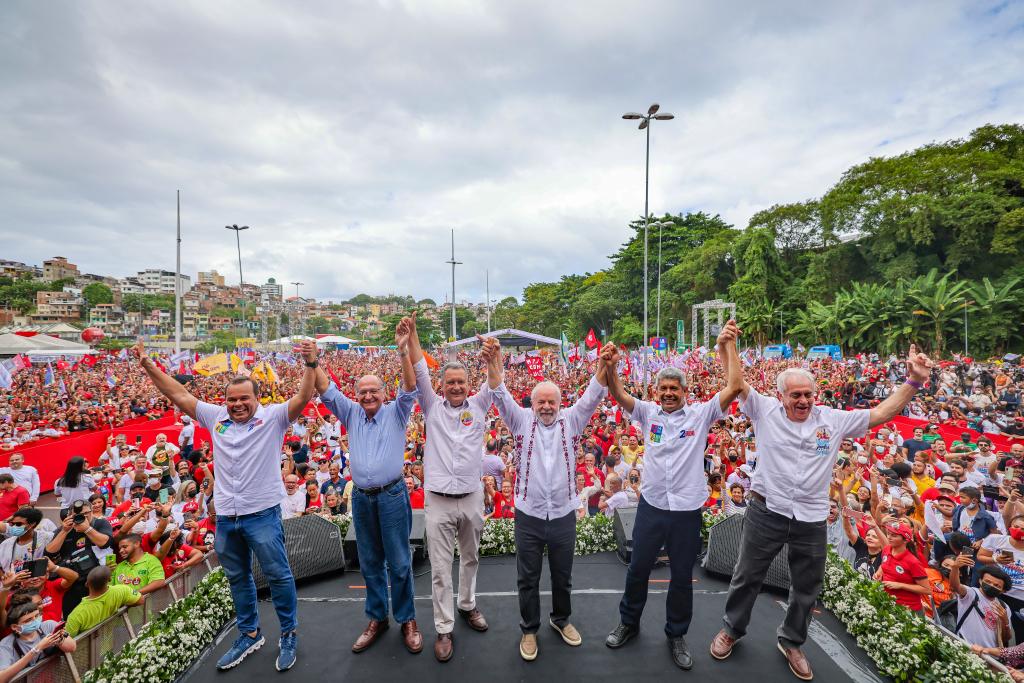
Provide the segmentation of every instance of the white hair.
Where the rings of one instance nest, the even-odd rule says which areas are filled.
[[[806,369],[793,367],[794,368],[788,368],[779,373],[776,380],[777,387],[779,394],[785,394],[788,380],[792,377],[798,377],[806,380],[814,387],[816,387],[816,381],[814,375]]]
[[[655,381],[655,386],[659,386],[661,382],[666,380],[679,382],[680,386],[685,388],[687,385],[686,378],[682,371],[672,366],[663,368],[657,373]]]
[[[464,372],[468,375],[467,367],[462,362],[456,361],[448,361],[440,368],[440,376],[443,380],[447,371],[452,370],[460,370]]]
[[[556,402],[560,404],[561,400],[561,392],[558,386],[554,383],[550,381],[542,381],[535,385],[531,392],[531,402],[535,402],[537,394],[542,390],[547,389],[554,389],[558,397]]]

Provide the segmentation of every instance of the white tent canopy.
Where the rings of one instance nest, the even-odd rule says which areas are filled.
[[[29,337],[19,335],[12,333],[6,334],[0,334],[0,356],[11,356],[23,353],[28,354],[32,353],[51,354],[71,353],[75,352],[84,353],[90,353],[94,351],[87,345],[41,334]]]
[[[289,336],[270,341],[269,344],[276,345],[281,345],[294,344],[306,340],[311,340],[316,342],[318,346],[330,344],[359,344],[359,341],[338,335],[330,335],[315,339],[311,337],[299,335]]]
[[[480,335],[486,338],[497,338],[502,346],[524,347],[528,346],[551,345],[557,346],[561,344],[560,340],[553,338],[512,328],[508,328],[500,330],[496,330]],[[474,336],[452,342],[446,345],[450,348],[479,342]]]

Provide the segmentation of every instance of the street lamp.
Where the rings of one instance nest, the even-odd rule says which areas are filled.
[[[668,113],[658,113],[660,106],[655,103],[649,107],[647,115],[631,112],[624,114],[622,118],[628,120],[640,120],[638,130],[646,130],[645,177],[644,244],[644,285],[643,289],[644,301],[643,328],[643,355],[642,366],[644,382],[647,383],[648,353],[649,340],[648,333],[648,243],[649,221],[648,201],[649,195],[649,171],[650,125],[652,120],[672,120],[674,116]]]
[[[236,237],[236,244],[238,252],[239,273],[240,279],[239,291],[242,302],[243,314],[243,326],[247,328],[247,323],[246,319],[247,315],[242,270],[242,263],[240,249],[240,238],[239,236],[241,231],[249,229],[249,226],[240,226],[233,224],[224,227],[227,229],[235,231]],[[245,333],[248,335],[248,331]]]

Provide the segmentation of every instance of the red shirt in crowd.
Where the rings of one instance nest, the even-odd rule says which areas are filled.
[[[584,485],[587,487],[597,484],[604,485],[605,478],[603,472],[595,467],[593,475],[588,472],[586,466],[577,468],[577,473],[584,475],[585,480]],[[588,498],[588,507],[597,507],[600,501],[600,492]]]
[[[892,581],[907,584],[915,584],[919,578],[927,578],[927,573],[925,567],[917,556],[905,549],[900,555],[894,555],[891,546],[886,545],[882,550],[881,581]],[[899,589],[885,589],[898,604],[916,611],[920,610],[922,606],[922,596],[907,590]]]
[[[28,491],[22,486],[14,485],[11,489],[0,494],[0,520],[8,520],[19,508],[29,505],[30,499]]]
[[[506,500],[501,492],[496,492],[493,499],[494,511],[492,518],[515,518],[514,496]]]
[[[421,488],[416,488],[409,494],[411,509],[424,509],[424,490]]]

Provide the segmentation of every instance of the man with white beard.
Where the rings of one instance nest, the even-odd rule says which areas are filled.
[[[531,661],[538,657],[537,634],[540,624],[540,596],[539,585],[545,547],[547,548],[552,587],[552,611],[548,621],[568,645],[582,645],[581,635],[569,621],[571,610],[571,577],[576,536],[576,508],[578,504],[575,481],[575,453],[582,440],[582,433],[598,405],[607,393],[606,381],[601,373],[592,378],[585,392],[571,408],[561,409],[561,392],[555,383],[543,381],[535,386],[531,395],[532,409],[524,408],[516,403],[504,384],[500,344],[493,338],[485,340],[482,355],[488,363],[488,383],[492,391],[492,399],[502,419],[509,427],[514,445],[512,468],[515,472],[515,536],[522,637],[519,652],[524,660]]]

